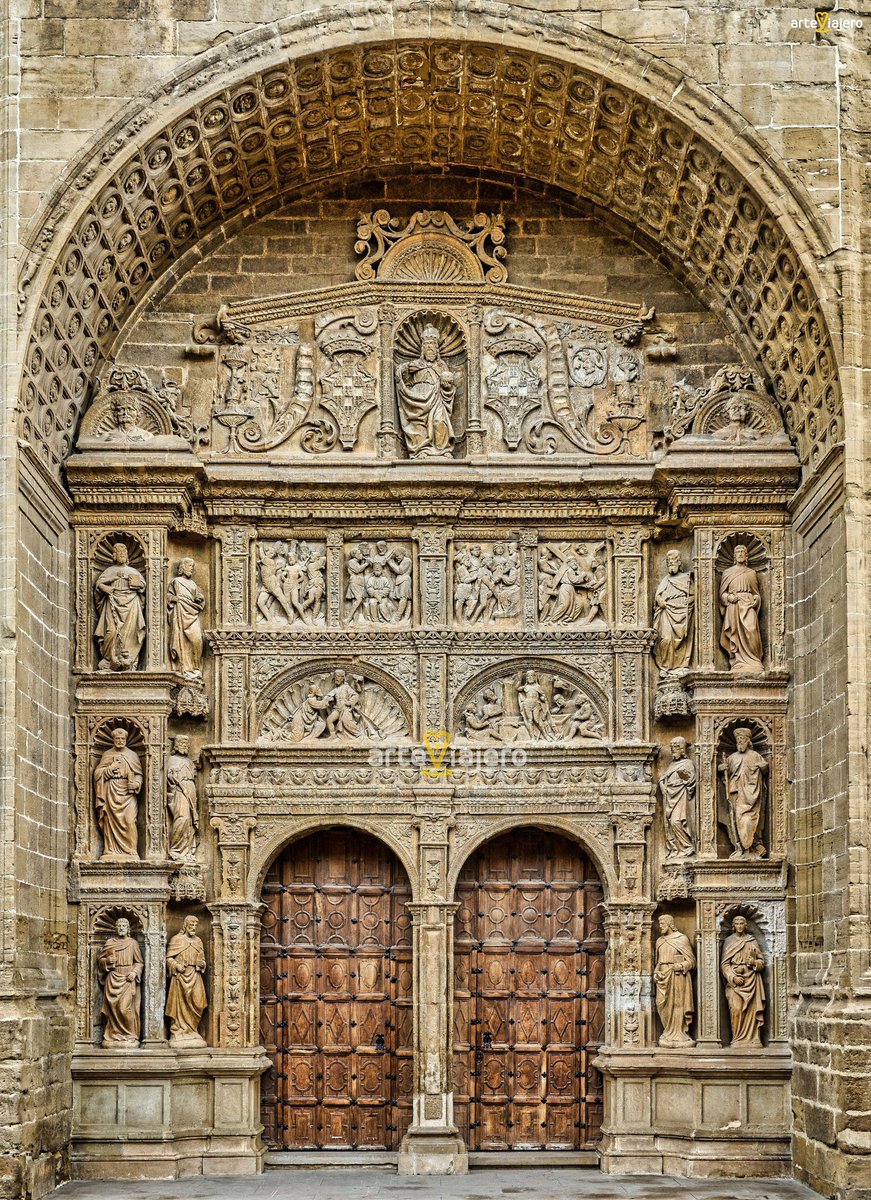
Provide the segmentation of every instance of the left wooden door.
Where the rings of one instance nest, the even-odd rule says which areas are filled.
[[[271,867],[263,888],[260,997],[261,1039],[273,1063],[261,1084],[261,1111],[267,1145],[277,1149],[397,1149],[412,1115],[412,955],[409,883],[401,865],[389,849],[373,837],[338,828],[294,842]]]

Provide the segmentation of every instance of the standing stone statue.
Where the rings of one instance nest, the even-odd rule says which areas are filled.
[[[665,914],[658,919],[660,935],[656,942],[654,978],[657,1010],[663,1025],[663,1032],[659,1039],[660,1046],[673,1048],[691,1046],[695,1043],[688,1033],[695,1007],[693,994],[692,973],[696,965],[695,953],[687,936],[676,928],[672,916]]]
[[[721,968],[724,979],[732,1033],[732,1046],[761,1047],[761,1029],[764,1021],[765,995],[762,973],[765,963],[762,951],[754,936],[748,931],[746,918],[740,915],[733,917],[732,934],[725,940],[721,960]]]
[[[103,1001],[101,1011],[104,1021],[102,1045],[106,1048],[121,1049],[136,1048],[140,1045],[141,1027],[141,995],[140,982],[143,971],[143,959],[137,940],[130,935],[130,925],[127,919],[121,918],[116,921],[116,933],[108,937],[99,955],[97,965],[98,978],[103,990]]]
[[[696,767],[687,754],[688,745],[684,737],[674,737],[670,743],[672,761],[664,771],[659,782],[659,789],[662,796],[667,858],[690,857],[695,853],[695,845],[690,829],[690,814],[695,799],[697,784]]]
[[[196,916],[190,915],[184,919],[182,930],[173,936],[169,943],[166,960],[169,986],[165,1012],[170,1024],[170,1045],[177,1047],[194,1047],[206,1045],[205,1041],[197,1030],[207,1005],[207,1000],[203,978],[207,966],[203,943],[197,932],[198,922]]]
[[[765,777],[768,771],[768,764],[764,756],[752,747],[752,730],[742,727],[734,730],[736,750],[720,761],[719,770],[724,778],[726,805],[726,827],[734,849],[730,857],[734,859],[750,857],[765,858],[766,852],[761,836],[764,817],[765,793]]]
[[[455,375],[441,357],[439,332],[435,326],[428,325],[422,330],[419,357],[396,366],[396,385],[401,425],[410,457],[450,457],[456,436],[451,421],[456,393]]]
[[[169,655],[174,668],[186,676],[199,678],[201,674],[203,647],[202,613],[206,602],[204,594],[193,579],[194,559],[185,556],[178,564],[177,573],[168,586],[167,603],[169,630]]]
[[[98,617],[94,633],[102,654],[97,668],[102,671],[125,671],[137,668],[145,636],[146,627],[143,606],[143,597],[146,585],[143,575],[129,564],[127,547],[122,543],[113,545],[113,563],[100,574],[95,585],[95,600]]]
[[[189,755],[190,741],[187,735],[179,735],[174,738],[173,749],[167,761],[167,808],[170,819],[169,856],[172,860],[183,862],[195,861],[199,823],[196,783],[196,765]]]
[[[658,636],[653,652],[655,662],[662,672],[688,668],[692,653],[694,606],[693,587],[691,573],[683,570],[680,551],[670,550],[666,556],[667,573],[656,589],[654,600],[653,626]]]
[[[763,657],[764,653],[759,621],[762,599],[757,572],[748,565],[748,551],[746,546],[738,544],[734,551],[734,565],[723,570],[719,596],[722,624],[720,644],[729,658],[731,669],[735,674],[752,675],[764,673]]]
[[[127,731],[121,727],[112,730],[112,746],[105,750],[94,770],[95,804],[97,816],[103,839],[101,861],[110,862],[138,861],[137,798],[143,779],[142,765],[139,756],[127,746]]]

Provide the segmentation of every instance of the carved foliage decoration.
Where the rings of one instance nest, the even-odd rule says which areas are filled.
[[[500,283],[507,281],[504,217],[480,212],[468,221],[457,221],[444,211],[417,211],[406,224],[382,209],[362,215],[358,223],[355,251],[364,257],[355,269],[358,280],[387,280],[449,283],[461,280]]]
[[[267,700],[257,739],[261,744],[314,743],[324,742],[354,744],[406,738],[411,735],[410,707],[390,677],[373,668],[354,662],[326,669],[306,670],[278,689],[271,689],[273,698]]]
[[[399,41],[332,50],[269,68],[202,99],[122,159],[123,137],[98,147],[110,169],[89,197],[88,166],[80,193],[67,189],[35,240],[36,249],[22,267],[24,281],[31,280],[61,221],[82,193],[89,199],[63,243],[50,247],[53,261],[31,323],[20,402],[21,433],[49,463],[60,463],[69,452],[89,381],[109,355],[127,320],[163,273],[199,239],[250,204],[254,187],[259,203],[310,180],[364,168],[375,159],[383,167],[446,162],[436,111],[456,114],[454,147],[474,148],[474,163],[539,180],[609,209],[680,262],[689,282],[731,310],[750,352],[761,361],[803,462],[816,462],[843,434],[835,356],[814,289],[774,215],[720,153],[663,107],[585,68],[512,47],[437,40],[411,43]],[[322,115],[315,151],[307,123],[314,112]],[[351,103],[338,102],[334,90],[337,78]],[[548,113],[531,137],[533,113]],[[132,138],[147,109],[127,125]],[[383,115],[376,128],[370,117],[374,104]],[[473,79],[476,103],[468,102]]]
[[[281,445],[303,426],[314,400],[313,346],[296,329],[289,327],[270,330],[251,330],[242,326],[224,327],[222,331],[231,344],[220,354],[218,395],[213,411],[213,420],[227,432],[221,448],[232,454],[247,450],[265,451]],[[311,435],[317,439],[318,431],[316,427]]]

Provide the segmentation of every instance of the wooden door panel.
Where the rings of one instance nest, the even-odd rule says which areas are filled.
[[[454,1115],[470,1149],[573,1149],[596,1142],[601,1124],[601,1076],[589,1065],[604,1037],[604,932],[601,917],[603,895],[596,873],[580,849],[563,838],[522,830],[489,842],[463,870],[457,891],[454,976]]]
[[[413,1094],[411,928],[407,905],[411,897],[407,879],[392,853],[373,838],[338,830],[300,841],[272,866],[263,889],[264,911],[261,944],[261,1037],[273,1063],[264,1076],[261,1092],[264,1134],[269,1145],[290,1149],[325,1147],[396,1149],[411,1120]]]

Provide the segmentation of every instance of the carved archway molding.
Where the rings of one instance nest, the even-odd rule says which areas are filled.
[[[291,844],[307,836],[333,828],[350,828],[369,835],[383,842],[397,858],[409,880],[413,902],[418,902],[420,888],[419,871],[410,852],[412,839],[394,828],[395,818],[344,811],[340,814],[297,817],[259,817],[250,856],[248,875],[247,901],[258,906],[266,875],[273,862]]]
[[[483,845],[502,834],[515,829],[531,827],[565,836],[576,842],[590,858],[602,882],[606,906],[619,892],[619,883],[612,863],[613,853],[610,843],[610,816],[593,814],[587,817],[578,817],[549,814],[545,816],[534,816],[526,814],[515,814],[510,816],[489,818],[467,831],[467,836],[459,846],[455,844],[447,877],[447,894],[452,900],[455,896],[457,882],[463,867]]]
[[[318,53],[312,54],[310,16],[259,28],[206,52],[131,104],[75,159],[28,235],[21,284],[28,335],[20,405],[22,432],[52,469],[67,455],[93,380],[146,299],[198,257],[213,237],[316,184],[374,169],[471,168],[514,179],[522,177],[612,213],[648,245],[654,244],[678,276],[731,327],[745,352],[771,383],[803,463],[815,467],[844,436],[836,352],[828,326],[835,316],[814,263],[830,249],[801,186],[771,161],[770,152],[742,120],[667,64],[585,26],[522,10],[522,23],[493,43],[489,0],[463,28],[450,24],[451,12],[427,15],[426,28],[391,26],[390,40],[347,47],[348,10],[319,20]],[[463,103],[472,81],[479,104]]]

